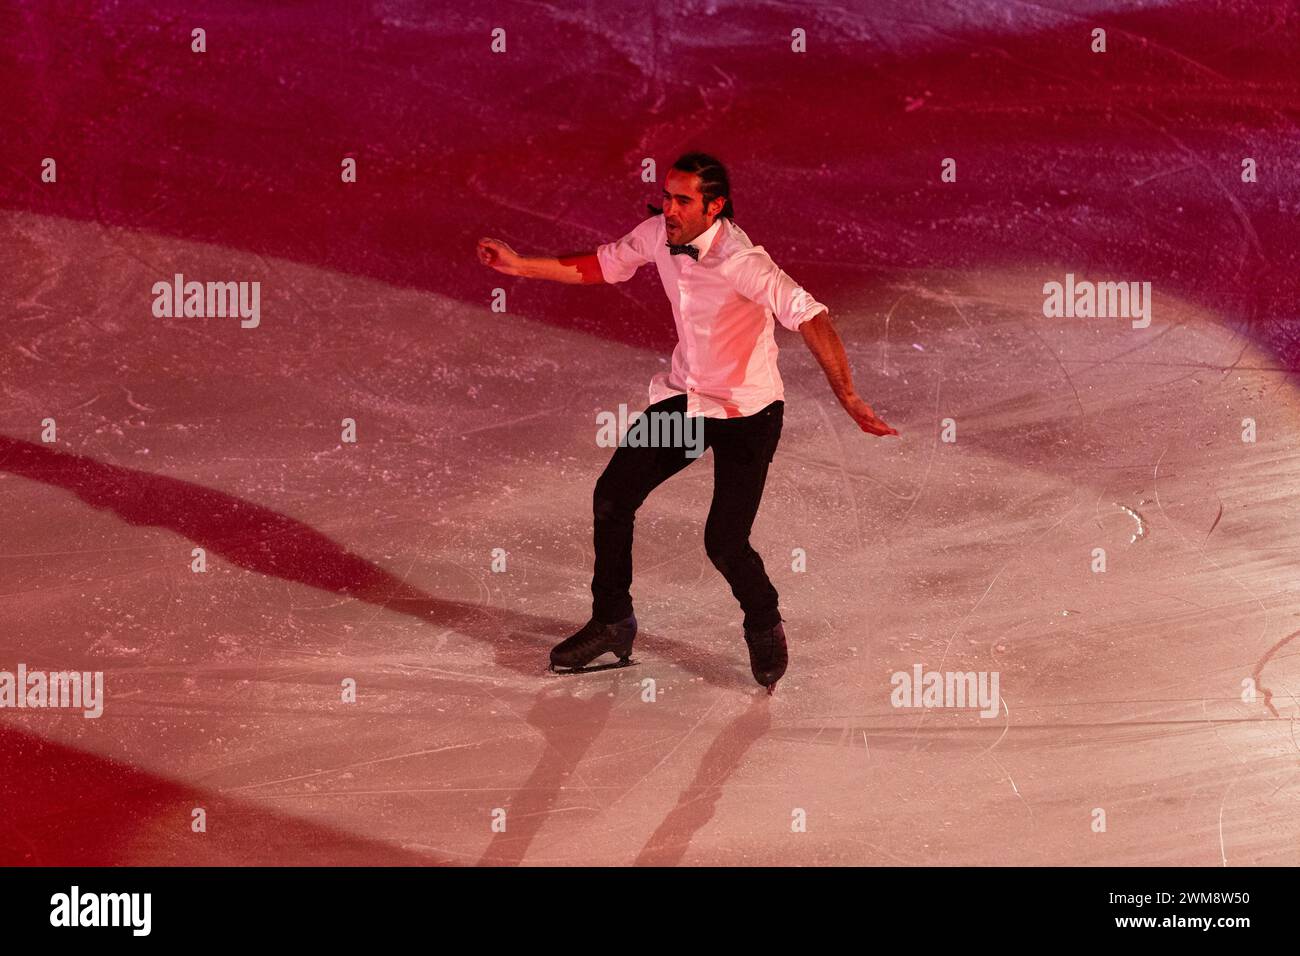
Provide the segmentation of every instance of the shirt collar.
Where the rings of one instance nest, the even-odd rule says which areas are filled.
[[[703,259],[709,250],[722,225],[723,217],[718,217],[710,227],[694,239],[689,240],[687,244],[695,246],[699,251],[699,259]]]

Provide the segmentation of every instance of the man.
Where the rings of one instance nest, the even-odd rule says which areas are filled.
[[[678,336],[670,370],[651,381],[647,416],[703,417],[704,447],[714,449],[714,491],[705,531],[705,552],[727,581],[744,613],[743,629],[755,679],[771,692],[787,667],[788,653],[777,594],[748,539],[782,427],[784,405],[773,320],[800,334],[824,370],[838,401],[864,431],[879,436],[898,435],[855,393],[845,351],[825,308],[790,278],[734,223],[728,174],[720,162],[705,153],[688,153],[676,161],[664,182],[663,207],[618,241],[601,245],[593,252],[562,257],[523,257],[500,241],[484,237],[477,246],[480,261],[504,274],[582,284],[626,282],[642,264],[655,263],[673,309]],[[592,619],[579,631],[553,648],[551,668],[579,670],[609,650],[626,663],[637,629],[630,595],[634,514],[651,491],[694,459],[681,447],[642,447],[624,440],[597,482],[593,497],[595,559]]]

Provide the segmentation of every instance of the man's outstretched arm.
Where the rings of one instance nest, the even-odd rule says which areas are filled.
[[[877,435],[898,435],[897,431],[875,415],[874,411],[855,392],[845,350],[824,306],[818,302],[773,262],[761,245],[743,250],[722,265],[723,273],[741,295],[765,306],[785,328],[799,331],[824,371],[837,398],[845,409],[864,431]],[[814,318],[805,320],[803,316],[817,312]]]
[[[800,324],[798,329],[808,347],[820,364],[838,401],[865,432],[879,436],[898,435],[897,431],[878,417],[870,407],[856,393],[844,347],[826,311],[822,311],[812,319]]]
[[[509,245],[494,239],[484,238],[479,240],[477,251],[480,262],[504,274],[508,275],[551,280],[569,284],[597,284],[605,281],[596,253],[582,253],[558,257],[533,257],[519,256]]]

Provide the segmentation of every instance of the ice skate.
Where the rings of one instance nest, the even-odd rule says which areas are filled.
[[[611,624],[601,624],[593,618],[580,630],[553,648],[550,658],[550,669],[557,673],[581,673],[629,665],[635,662],[630,659],[637,628],[635,615],[631,615],[622,621]],[[611,652],[618,658],[618,662],[589,666],[591,662],[607,652]]]
[[[751,670],[756,681],[767,688],[769,695],[773,692],[777,681],[784,675],[788,662],[788,650],[782,623],[778,622],[773,628],[753,631],[746,629],[744,635],[749,650]]]

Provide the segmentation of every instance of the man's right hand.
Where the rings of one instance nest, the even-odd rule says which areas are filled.
[[[521,275],[523,258],[516,253],[510,246],[503,242],[489,238],[481,238],[478,243],[477,252],[480,262],[503,274],[515,276]]]

